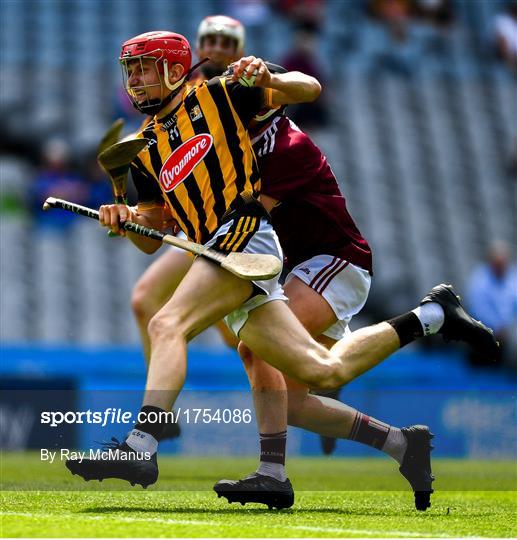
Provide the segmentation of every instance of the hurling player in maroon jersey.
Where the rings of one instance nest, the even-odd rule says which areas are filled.
[[[289,300],[289,307],[313,337],[329,349],[349,332],[348,322],[364,307],[369,292],[372,272],[372,253],[349,213],[335,177],[325,157],[316,145],[280,110],[259,114],[249,129],[262,178],[261,201],[270,214],[284,251],[287,274],[283,289]],[[293,500],[283,484],[287,479],[284,466],[287,424],[303,428],[327,437],[353,440],[381,450],[399,463],[401,471],[415,490],[415,503],[418,509],[425,510],[430,504],[432,478],[430,463],[430,434],[427,426],[416,426],[400,429],[370,417],[334,399],[309,393],[309,388],[283,374],[258,358],[242,341],[238,348],[252,386],[261,446],[260,465],[256,472],[238,481],[222,480],[214,486],[215,491],[232,502],[255,502],[286,506]],[[278,66],[268,65],[271,72],[284,70]],[[415,455],[419,463],[415,468]]]

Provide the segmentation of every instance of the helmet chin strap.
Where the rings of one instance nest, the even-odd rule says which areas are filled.
[[[193,72],[200,66],[209,60],[207,57],[190,68],[188,72],[174,84],[170,84],[168,73],[168,64],[166,59],[163,63],[164,69],[164,82],[167,88],[171,90],[171,93],[162,99],[149,100],[149,105],[144,107],[139,105],[133,101],[133,106],[140,112],[144,114],[153,116],[157,114],[176,97],[185,82],[189,80]]]

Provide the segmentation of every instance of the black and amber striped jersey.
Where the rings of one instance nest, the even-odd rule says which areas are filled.
[[[150,139],[149,145],[136,157],[131,166],[132,175],[141,203],[167,203],[173,216],[189,238],[203,244],[208,241],[223,222],[223,218],[234,202],[249,193],[258,193],[260,186],[260,178],[255,157],[246,127],[253,116],[265,106],[271,106],[272,90],[259,88],[246,88],[225,78],[214,78],[185,92],[181,103],[165,117],[159,119],[155,118],[136,136]]]

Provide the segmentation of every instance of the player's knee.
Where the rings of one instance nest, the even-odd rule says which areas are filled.
[[[253,358],[253,354],[251,350],[242,341],[238,343],[237,349],[238,353],[247,371],[252,366]]]
[[[261,377],[259,377],[260,373],[257,373],[257,360],[254,356],[252,351],[242,342],[240,342],[237,348],[240,357],[242,361],[251,386],[255,390],[257,390],[257,379]]]
[[[167,340],[169,341],[177,338],[182,339],[186,339],[187,330],[183,330],[183,326],[181,323],[181,318],[174,313],[169,312],[165,314],[162,309],[150,319],[147,329],[152,344],[163,340]]]
[[[153,315],[156,313],[148,290],[144,283],[138,282],[133,289],[131,299],[131,305],[133,313],[138,323],[144,324],[148,324]]]
[[[340,371],[340,363],[330,360],[306,363],[300,368],[299,378],[311,388],[315,388],[325,390],[329,390],[334,389],[342,385]]]

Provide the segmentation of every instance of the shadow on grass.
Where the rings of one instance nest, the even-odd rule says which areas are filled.
[[[266,508],[245,508],[235,502],[233,507],[208,509],[188,507],[168,507],[154,508],[148,507],[114,506],[92,507],[77,511],[77,513],[94,514],[110,514],[123,513],[132,514],[132,518],[139,514],[167,514],[171,516],[185,514],[196,514],[206,516],[235,515],[239,514],[268,515],[298,515],[329,514],[347,516],[369,516],[388,517],[401,516],[405,517],[420,516],[429,516],[429,518],[443,518],[445,510],[436,513],[437,508],[434,512],[418,512],[412,508],[403,508],[399,510],[391,512],[384,511],[374,512],[370,508],[358,509],[351,509],[335,507],[331,507],[300,509],[295,508],[279,510],[270,510]]]

